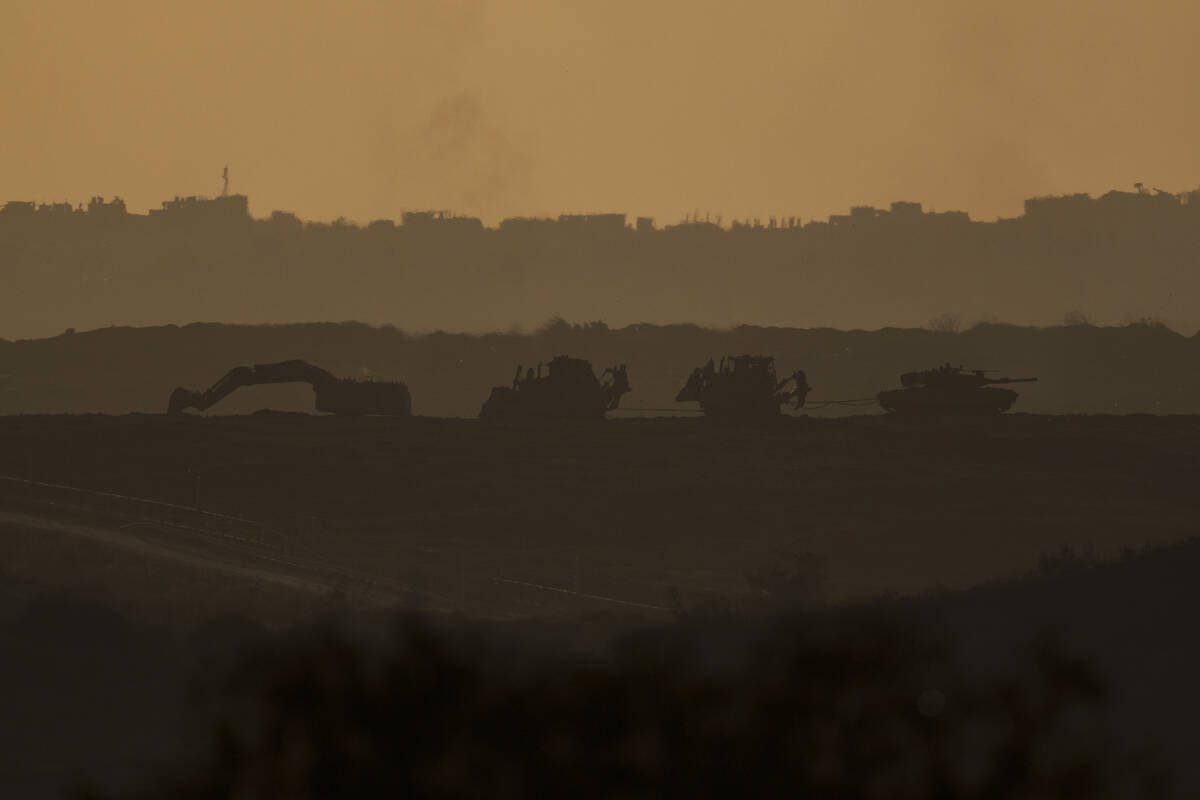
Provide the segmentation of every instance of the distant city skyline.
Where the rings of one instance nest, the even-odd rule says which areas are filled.
[[[761,227],[799,227],[814,222],[822,223],[850,217],[858,210],[872,209],[880,212],[911,211],[920,214],[941,214],[964,215],[973,222],[993,222],[1005,219],[1017,219],[1026,215],[1031,201],[1084,198],[1093,200],[1116,195],[1169,195],[1181,204],[1200,203],[1200,188],[1166,189],[1138,181],[1128,187],[1109,187],[1102,192],[1071,191],[1030,196],[1022,199],[1020,208],[1014,214],[988,219],[978,217],[966,209],[934,208],[917,199],[895,200],[877,205],[858,203],[819,217],[805,217],[789,214],[775,214],[738,217],[694,209],[672,219],[636,214],[616,209],[585,212],[576,211],[538,214],[521,214],[489,219],[451,209],[420,207],[406,208],[394,217],[378,217],[370,219],[350,219],[345,214],[323,219],[309,218],[286,209],[257,207],[253,198],[243,192],[230,191],[227,199],[237,199],[233,206],[221,203],[255,219],[264,220],[282,214],[307,223],[328,224],[340,221],[362,227],[381,221],[401,222],[406,216],[423,217],[428,216],[477,219],[487,228],[496,228],[506,221],[533,220],[561,221],[572,218],[624,217],[631,228],[647,220],[654,227],[661,228],[682,224],[702,222],[729,229],[742,225]],[[141,209],[120,194],[89,196],[86,201],[54,200],[35,200],[28,198],[0,198],[0,208],[30,205],[38,209],[67,208],[80,212],[98,205],[101,212],[119,208],[120,212],[136,215],[153,215],[167,208],[222,199],[221,192],[207,194],[176,194]]]
[[[121,196],[138,213],[176,195],[217,195],[228,163],[232,191],[249,195],[255,216],[281,209],[313,221],[397,219],[404,210],[447,209],[495,224],[501,218],[615,211],[671,223],[694,211],[728,219],[779,216],[821,219],[856,206],[914,200],[937,211],[961,210],[982,221],[1018,215],[1025,197],[1146,185],[1182,192],[1200,186],[1200,108],[1190,101],[1192,76],[1200,73],[1200,6],[1175,0],[961,3],[928,0],[828,3],[621,2],[580,5],[534,0],[415,0],[401,4],[348,0],[333,11],[318,3],[217,2],[186,5],[117,0],[99,7],[77,0],[9,7],[0,13],[0,98],[11,122],[0,131],[0,197],[77,203],[97,194]]]
[[[93,200],[87,210],[11,200],[0,206],[0,262],[7,287],[0,309],[5,338],[52,335],[64,329],[202,321],[261,323],[355,320],[419,330],[493,331],[536,326],[556,314],[572,321],[599,320],[618,326],[645,322],[828,328],[935,327],[942,331],[985,319],[1037,326],[1079,321],[1152,320],[1190,334],[1200,328],[1194,299],[1200,291],[1195,265],[1200,227],[1200,192],[1164,195],[1144,186],[1140,190],[1028,198],[1023,215],[999,221],[971,221],[965,212],[927,210],[916,202],[854,207],[823,220],[764,219],[749,230],[705,224],[657,225],[620,213],[509,220],[487,227],[476,217],[417,212],[366,226],[305,221],[285,211],[251,218],[245,195],[167,200],[148,214],[128,214],[124,202]]]

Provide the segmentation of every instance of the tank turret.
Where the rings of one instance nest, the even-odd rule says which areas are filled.
[[[900,381],[904,388],[884,391],[878,394],[878,401],[883,408],[891,413],[956,414],[1001,413],[1011,408],[1019,394],[1014,390],[995,388],[996,385],[1037,381],[1037,378],[991,378],[986,374],[992,370],[968,370],[962,366],[954,367],[948,362],[938,368],[901,374]]]

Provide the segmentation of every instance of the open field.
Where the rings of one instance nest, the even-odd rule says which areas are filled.
[[[23,657],[9,661],[0,691],[8,756],[0,765],[0,788],[34,797],[57,797],[75,774],[112,789],[138,782],[152,763],[180,757],[194,747],[183,736],[210,723],[193,719],[184,688],[196,674],[218,682],[243,641],[332,614],[366,625],[391,606],[521,621],[495,630],[554,631],[552,640],[603,650],[615,632],[669,619],[682,606],[680,631],[693,631],[703,652],[751,651],[762,630],[708,611],[762,586],[746,577],[788,555],[810,554],[812,587],[834,602],[896,592],[914,597],[883,606],[929,620],[959,643],[968,664],[985,676],[1006,669],[1034,633],[1050,624],[1113,682],[1108,711],[1130,743],[1152,742],[1179,765],[1196,746],[1190,712],[1197,655],[1191,636],[1199,497],[1195,493],[1200,417],[1012,415],[970,422],[919,424],[876,416],[828,420],[789,416],[768,427],[727,428],[698,419],[616,419],[593,425],[490,425],[462,419],[355,419],[262,412],[239,417],[89,416],[0,416],[0,513],[0,643]],[[1043,555],[1062,555],[1062,548],[1115,561],[1102,568],[1069,554],[1042,564],[1042,581],[1003,581],[1037,570]],[[1183,787],[1200,785],[1194,769],[1176,773]],[[927,589],[974,586],[967,590],[920,595]],[[653,636],[673,636],[665,625],[648,629]]]
[[[216,511],[264,524],[292,560],[356,577],[347,582],[326,575],[326,585],[350,585],[360,578],[398,587],[395,602],[502,617],[591,608],[651,613],[706,596],[733,596],[747,591],[746,574],[774,562],[780,553],[814,555],[825,564],[825,597],[834,601],[978,584],[1030,572],[1042,556],[1065,546],[1102,557],[1195,534],[1200,498],[1195,491],[1200,417],[1105,416],[1043,417],[1018,414],[965,423],[913,424],[877,417],[825,420],[786,418],[767,428],[720,428],[699,419],[620,419],[597,425],[491,425],[452,419],[357,419],[266,413],[240,417],[26,416],[0,418],[0,474]],[[142,532],[159,545],[183,546],[177,531]],[[36,559],[28,558],[26,580],[37,582]],[[238,561],[237,551],[222,551],[222,559]]]

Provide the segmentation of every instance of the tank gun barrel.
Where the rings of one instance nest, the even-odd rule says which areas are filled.
[[[1004,378],[986,379],[986,384],[1005,384],[1016,383],[1035,382],[1039,379],[1036,377],[1027,377],[1025,378]]]

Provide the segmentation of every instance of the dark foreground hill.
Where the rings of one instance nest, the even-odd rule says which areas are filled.
[[[913,329],[854,330],[741,327],[722,331],[689,326],[635,325],[613,330],[600,323],[577,325],[555,320],[535,333],[410,335],[394,328],[351,323],[238,326],[211,324],[139,328],[108,328],[38,340],[0,341],[0,413],[163,412],[174,386],[208,387],[234,365],[303,359],[343,376],[371,375],[405,381],[412,389],[414,413],[429,416],[476,416],[492,385],[508,385],[519,363],[530,367],[563,353],[590,359],[597,369],[626,362],[634,389],[622,401],[627,408],[668,408],[693,367],[726,354],[759,353],[775,356],[781,374],[804,368],[814,389],[810,401],[872,398],[880,390],[897,386],[900,372],[929,368],[948,361],[1012,376],[1037,376],[1040,382],[1018,386],[1021,395],[1014,410],[1035,413],[1193,413],[1200,409],[1200,372],[1192,368],[1200,355],[1200,337],[1184,337],[1157,323],[1100,328],[1082,324],[1038,329],[986,323],[958,333]],[[304,385],[242,388],[213,409],[212,414],[245,413],[263,408],[312,411],[312,392]],[[839,414],[840,406],[826,406],[819,414]]]
[[[1043,560],[1039,577],[923,598],[909,605],[918,617],[953,636],[964,659],[976,668],[992,674],[1015,668],[1021,660],[1021,644],[1040,630],[1052,631],[1071,652],[1085,653],[1103,676],[1113,721],[1131,743],[1170,756],[1178,783],[1192,796],[1200,789],[1200,767],[1193,755],[1200,746],[1200,729],[1196,724],[1196,709],[1200,707],[1200,684],[1194,678],[1200,668],[1200,643],[1191,632],[1195,625],[1195,610],[1200,604],[1200,539],[1193,537],[1182,544],[1127,553],[1120,561],[1103,563],[1066,551]]]
[[[0,786],[26,797],[53,797],[70,784],[148,789],[109,797],[361,797],[413,792],[426,796],[671,796],[708,797],[781,796],[803,788],[806,796],[912,798],[1158,798],[1194,796],[1200,781],[1191,755],[1200,744],[1194,723],[1200,651],[1189,632],[1196,603],[1200,547],[1191,542],[1105,564],[1071,561],[1022,581],[865,607],[762,614],[685,612],[673,623],[612,625],[595,618],[479,625],[463,620],[406,618],[376,628],[343,620],[271,634],[251,621],[226,616],[185,632],[152,628],[72,598],[39,598],[0,626],[0,642],[23,657],[5,661],[0,700],[13,713],[0,720],[0,732],[13,735]]]

